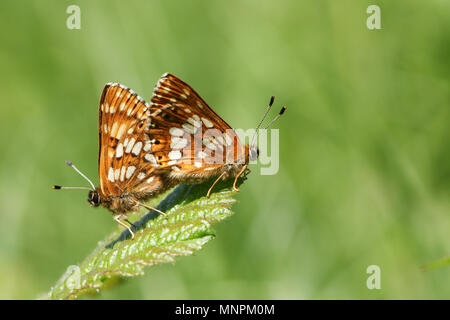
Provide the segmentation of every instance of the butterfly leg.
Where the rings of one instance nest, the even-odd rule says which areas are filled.
[[[167,218],[168,215],[164,212],[162,211],[147,205],[143,203],[138,202],[139,205],[149,210],[153,210],[161,214],[165,217]]]
[[[128,229],[128,230],[130,233],[132,237],[132,241],[133,240],[135,235],[133,231],[131,230],[132,229],[120,220],[124,217],[122,215],[118,215],[114,217],[114,220],[120,224],[121,225]]]
[[[242,169],[238,174],[235,179],[235,180],[233,184],[233,188],[237,193],[239,190],[236,186],[237,181],[238,179],[244,172],[248,167],[248,165],[245,165]],[[245,178],[245,175],[244,176]]]
[[[251,170],[248,168],[247,167],[242,177],[246,179],[247,175],[251,173]]]
[[[206,196],[207,197],[209,198],[211,191],[213,188],[215,184],[217,184],[218,181],[224,176],[226,172],[224,171],[215,181],[209,189]]]
[[[127,219],[124,219],[124,221],[125,221],[129,224],[134,228],[137,229],[136,225],[135,225]]]

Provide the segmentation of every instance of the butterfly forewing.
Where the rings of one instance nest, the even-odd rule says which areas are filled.
[[[103,194],[109,196],[117,196],[124,193],[149,192],[160,183],[158,174],[154,173],[155,167],[152,161],[151,145],[148,133],[150,128],[151,120],[149,106],[143,99],[131,90],[122,85],[116,84],[106,84],[102,94],[99,110],[99,134],[100,138],[99,155],[99,166],[100,188]]]
[[[158,82],[154,90],[151,102],[151,115],[152,121],[149,135],[151,139],[158,143],[153,150],[159,167],[180,175],[190,173],[195,174],[208,172],[213,172],[227,162],[227,154],[233,153],[233,160],[244,154],[244,146],[240,143],[231,127],[212,110],[193,88],[172,74],[164,74]]]

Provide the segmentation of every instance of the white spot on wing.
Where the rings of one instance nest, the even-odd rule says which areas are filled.
[[[114,169],[111,167],[110,166],[108,173],[108,179],[109,181],[114,182]]]
[[[202,162],[200,162],[196,161],[195,163],[194,161],[194,166],[198,168],[201,168],[202,166]]]
[[[153,154],[149,153],[147,153],[144,157],[145,160],[151,162],[155,167],[157,164],[157,163],[156,159]]]
[[[134,166],[129,166],[126,171],[126,179],[128,179],[132,176],[136,169],[136,167]]]
[[[170,151],[168,155],[171,160],[178,160],[180,159],[182,155],[180,151],[176,150],[177,151]]]
[[[124,166],[122,166],[121,169],[120,177],[120,181],[124,182],[122,181],[124,181],[125,171],[126,171]]]
[[[144,172],[140,172],[137,177],[137,178],[141,180],[145,178],[146,177],[146,173]]]
[[[147,152],[151,151],[151,143],[150,141],[146,141],[146,142],[143,149],[146,153]]]
[[[118,128],[118,123],[116,122],[114,122],[112,126],[111,131],[110,133],[111,137],[116,137],[117,132]]]
[[[184,133],[182,129],[181,128],[173,127],[169,129],[169,133],[173,136],[182,136]]]
[[[133,136],[129,142],[126,148],[125,153],[128,153],[126,154],[130,153],[133,147],[135,142],[135,138]]]
[[[136,155],[137,156],[138,156],[141,150],[143,144],[140,140],[139,142],[137,142],[134,146],[132,150],[132,154]]]
[[[198,115],[193,115],[192,117],[188,118],[187,122],[188,121],[191,124],[196,127],[201,127],[201,123],[200,118]]]
[[[201,119],[207,128],[213,128],[213,125],[211,121],[210,121],[206,118],[202,117]]]
[[[124,133],[126,129],[126,125],[124,122],[119,128],[115,137],[116,137],[116,139],[120,140]]]
[[[172,137],[171,139],[171,143],[170,147],[173,149],[181,149],[185,147],[188,143],[187,139],[185,138],[176,137]]]
[[[195,133],[197,129],[197,128],[190,124],[185,123],[185,124],[182,125],[182,126],[187,133],[191,134],[195,134]]]

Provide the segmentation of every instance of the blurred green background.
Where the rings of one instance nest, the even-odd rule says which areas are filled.
[[[11,1],[0,1],[0,97],[0,134],[3,148],[0,153],[0,298],[34,298],[48,291],[69,265],[80,263],[116,225],[107,209],[88,207],[84,191],[53,192],[51,184],[79,185],[84,181],[63,163],[69,158],[97,183],[98,103],[103,86],[109,81],[124,83],[148,100],[160,75],[169,71],[190,83],[233,128],[254,128],[272,94],[276,96],[275,106],[288,105],[286,115],[274,126],[280,128],[280,170],[276,176],[260,176],[256,166],[237,198],[236,215],[216,227],[217,238],[194,257],[180,258],[176,264],[148,268],[145,276],[129,280],[95,298],[133,299],[316,299],[320,298],[383,299],[450,298],[450,267],[424,272],[419,267],[450,254],[450,126],[450,2],[442,0],[416,1],[347,0],[273,1]],[[381,290],[366,289],[366,267],[377,264],[381,269]],[[73,3],[81,7],[81,30],[66,29],[67,7]],[[367,30],[367,8],[371,4],[380,5],[382,30]]]

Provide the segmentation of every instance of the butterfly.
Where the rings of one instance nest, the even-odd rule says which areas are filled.
[[[208,105],[192,87],[172,74],[166,73],[157,82],[149,104],[132,90],[118,83],[109,83],[104,87],[99,104],[99,146],[98,167],[100,184],[98,188],[70,161],[65,162],[89,182],[92,188],[52,186],[56,189],[89,189],[88,203],[96,207],[101,205],[111,211],[115,220],[127,229],[134,239],[134,232],[125,222],[133,226],[127,218],[129,212],[137,211],[142,207],[164,214],[166,213],[145,204],[146,201],[181,183],[186,184],[199,183],[217,177],[208,191],[207,197],[216,183],[222,179],[235,178],[233,188],[238,191],[236,185],[238,178],[248,171],[248,163],[258,157],[259,152],[255,144],[243,145],[232,128],[219,116]],[[273,103],[273,96],[265,115],[259,124],[258,129]],[[284,106],[278,115],[271,123],[284,113]]]

